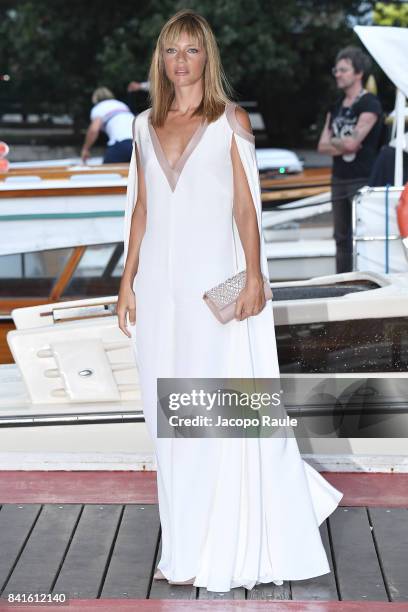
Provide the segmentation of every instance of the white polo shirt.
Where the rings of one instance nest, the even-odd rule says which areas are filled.
[[[108,145],[112,145],[116,142],[132,138],[132,124],[134,116],[126,104],[116,99],[107,99],[96,104],[92,109],[90,115],[91,122],[98,117],[102,118],[103,123],[102,128],[108,136]]]

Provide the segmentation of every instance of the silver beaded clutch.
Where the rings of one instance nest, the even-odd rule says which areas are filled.
[[[226,323],[234,318],[235,312],[236,301],[239,294],[244,287],[246,282],[246,269],[238,273],[204,293],[203,298],[218,320],[222,323]],[[272,298],[272,291],[270,287],[269,281],[263,274],[265,298],[267,300]]]

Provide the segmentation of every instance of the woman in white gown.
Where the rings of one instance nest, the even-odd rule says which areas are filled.
[[[207,21],[190,10],[182,10],[165,23],[157,42],[150,72],[152,107],[136,117],[134,128],[134,150],[130,164],[125,219],[125,264],[117,305],[119,326],[132,340],[137,361],[145,419],[156,453],[159,509],[162,532],[162,552],[155,576],[173,583],[189,582],[212,591],[225,591],[241,586],[251,589],[255,584],[304,579],[331,572],[318,527],[335,509],[343,495],[301,458],[295,438],[158,438],[157,433],[157,378],[205,378],[252,377],[275,378],[279,376],[272,303],[264,299],[261,274],[269,275],[261,226],[261,199],[254,140],[247,114],[227,97],[216,42]],[[203,292],[246,267],[247,282],[237,301],[234,320],[221,325],[202,299]]]

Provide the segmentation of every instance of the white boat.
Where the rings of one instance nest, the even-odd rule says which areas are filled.
[[[0,469],[155,469],[151,443],[143,419],[139,390],[136,359],[129,339],[119,330],[114,309],[116,296],[14,309],[12,314],[16,329],[6,335],[16,363],[0,366]],[[292,378],[301,392],[317,380],[333,380],[339,394],[347,393],[354,381],[369,380],[367,389],[374,394],[374,403],[382,422],[386,420],[388,436],[379,435],[373,425],[374,438],[319,436],[299,440],[300,451],[317,467],[337,471],[407,472],[408,456],[406,445],[408,357],[407,329],[408,305],[408,276],[406,272],[386,273],[365,270],[298,281],[272,282],[274,311],[282,379]],[[366,411],[368,398],[364,395],[359,410]],[[318,411],[328,414],[324,396]],[[274,226],[266,217],[265,228],[274,232]],[[377,395],[378,383],[383,383],[385,393]]]
[[[295,152],[287,149],[277,148],[268,148],[257,148],[256,153],[258,166],[260,171],[273,170],[277,170],[281,174],[302,172],[304,165]],[[96,156],[88,159],[86,164],[83,164],[80,157],[72,158],[52,159],[35,161],[15,162],[11,162],[9,166],[9,170],[34,168],[34,170],[44,168],[69,168],[72,173],[86,173],[92,171],[103,164],[103,158]],[[110,163],[107,170],[109,170]]]
[[[26,253],[42,267],[45,257],[40,251],[69,248],[82,245],[102,245],[122,241],[123,197],[126,189],[127,175],[127,164],[117,164],[101,165],[102,158],[91,158],[85,166],[78,157],[62,159],[10,163],[10,172],[0,180],[0,234],[4,237],[0,244],[0,274],[8,276],[20,268],[20,260]],[[328,233],[330,222],[321,216],[316,224],[309,221],[311,217],[316,217],[331,209],[330,193],[299,199],[292,190],[289,194],[295,201],[286,205],[284,210],[264,213],[263,220],[266,239],[272,239],[276,244],[268,249],[271,279],[278,280],[304,278],[334,272],[334,241]],[[258,166],[261,172],[271,171],[273,175],[297,175],[303,172],[303,163],[295,153],[287,149],[269,148],[256,148]],[[265,129],[262,117],[256,110],[256,103],[245,101],[255,133]],[[275,235],[278,230],[280,239],[275,240]],[[295,234],[301,242],[295,244]],[[307,178],[304,188],[309,187]],[[48,254],[47,258],[52,259],[54,255]],[[325,199],[327,204],[318,204]],[[291,183],[287,188],[294,189]],[[270,237],[269,227],[273,230]]]
[[[9,255],[81,245],[107,243],[121,240],[123,232],[124,197],[127,179],[119,174],[110,172],[102,175],[75,175],[69,179],[53,180],[49,179],[33,181],[32,177],[18,177],[18,181],[7,181],[0,185],[0,231],[2,238],[0,245],[0,255]]]
[[[49,159],[30,161],[10,162],[10,169],[27,168],[38,168],[61,167],[69,167],[81,171],[86,171],[89,167],[102,165],[103,161],[103,158],[99,156],[95,156],[88,159],[87,164],[83,164],[81,157],[54,159]]]
[[[16,329],[8,333],[7,339],[16,363],[0,366],[0,469],[78,469],[86,465],[88,469],[155,469],[154,455],[143,417],[135,356],[129,339],[119,330],[114,309],[117,296],[83,300],[14,309],[12,314]],[[383,275],[355,272],[288,283],[273,283],[275,320],[282,376],[296,380],[300,390],[317,381],[334,379],[340,394],[350,386],[350,380],[394,380],[408,383],[408,346],[398,332],[408,316],[408,280],[406,275]],[[321,438],[299,440],[301,449],[315,464],[326,469],[389,471],[407,469],[406,441],[393,438],[376,441],[376,458],[372,457],[372,443],[368,438]],[[387,425],[400,431],[407,421],[398,398],[394,402],[399,410],[393,411],[392,398],[388,397]]]
[[[408,32],[405,28],[383,27],[379,28],[356,26],[355,30],[368,50],[396,87],[396,98],[393,116],[392,141],[395,148],[395,172],[393,185],[373,188],[365,187],[354,197],[352,210],[353,220],[353,237],[354,269],[387,273],[392,272],[408,272],[408,261],[406,257],[397,222],[396,208],[403,188],[403,152],[406,146],[405,132],[406,100],[408,93],[408,73],[406,67],[406,59],[408,52]]]
[[[321,194],[301,199],[291,203],[285,204],[271,211],[265,211],[262,215],[262,227],[265,240],[270,279],[278,281],[304,280],[312,277],[335,273],[335,243],[333,236],[331,213],[331,192],[325,192]]]
[[[18,269],[19,261],[12,258],[29,252],[34,259],[34,253],[39,253],[39,259],[43,259],[40,251],[68,248],[84,245],[101,245],[121,242],[123,238],[124,197],[127,183],[127,168],[124,164],[98,167],[94,164],[86,165],[77,164],[78,160],[56,160],[57,171],[61,167],[61,178],[53,178],[52,172],[42,174],[54,166],[46,161],[35,166],[32,162],[11,164],[11,168],[32,169],[32,174],[6,175],[0,182],[0,233],[2,237],[0,248],[0,274],[9,275],[12,269]],[[259,149],[257,153],[263,169],[277,170],[282,169],[288,174],[300,172],[304,167],[295,154],[287,150]],[[285,249],[290,252],[292,246],[290,242]],[[285,211],[286,218],[291,214]],[[292,217],[299,218],[296,212]]]

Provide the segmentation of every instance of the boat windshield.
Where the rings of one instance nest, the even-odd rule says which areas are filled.
[[[9,302],[15,299],[35,299],[56,301],[67,298],[76,299],[91,297],[102,297],[108,295],[117,294],[123,269],[123,242],[100,245],[82,246],[0,256],[0,308],[2,300]],[[5,307],[0,309],[5,312]]]
[[[406,372],[408,368],[408,319],[405,317],[373,318],[338,321],[320,322],[275,326],[280,368],[282,373],[342,373],[375,372]]]

